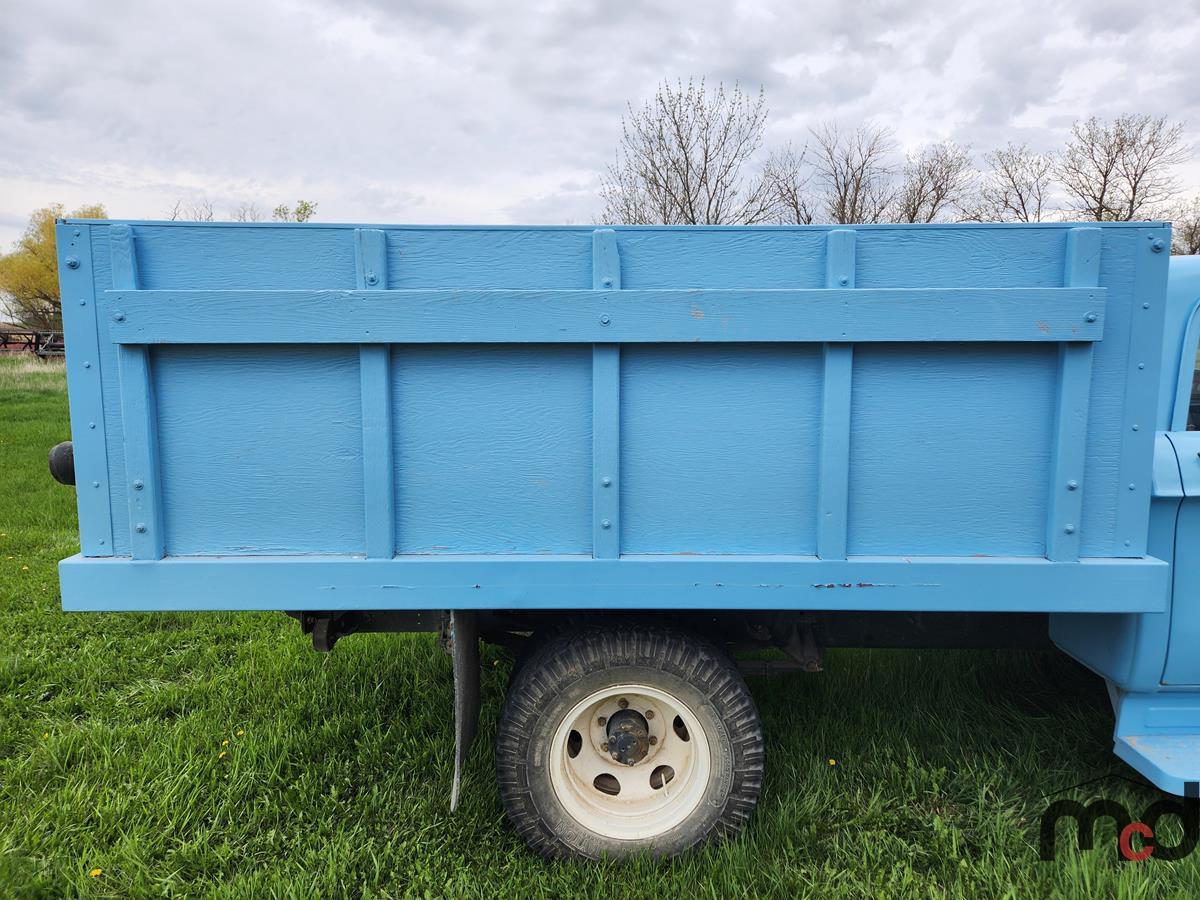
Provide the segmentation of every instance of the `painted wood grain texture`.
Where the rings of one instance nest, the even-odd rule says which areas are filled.
[[[163,347],[154,354],[167,545],[170,554],[364,553],[362,421],[357,347],[284,347]]]
[[[1159,385],[1159,366],[1145,365],[1147,358],[1161,357],[1166,313],[1167,268],[1162,259],[1167,253],[1155,253],[1154,246],[1171,247],[1170,227],[1150,226],[1139,230],[1133,244],[1135,252],[1134,273],[1135,288],[1128,356],[1124,374],[1122,446],[1120,451],[1114,552],[1124,555],[1140,555],[1146,552],[1149,514],[1150,482],[1141,460],[1153,457],[1154,431],[1152,424]]]
[[[398,548],[401,553],[591,553],[592,433],[591,346],[410,346],[396,349],[392,357]]]
[[[1051,478],[1048,487],[1046,555],[1051,560],[1078,559],[1081,543],[1081,523],[1082,498],[1085,492],[1084,469],[1086,458],[1087,419],[1091,386],[1093,349],[1090,344],[1065,342],[1059,346],[1057,389],[1052,440]],[[1070,229],[1067,236],[1064,269],[1064,285],[1086,287],[1098,285],[1102,233],[1098,227]]]
[[[1142,491],[1129,491],[1129,482],[1149,482],[1148,428],[1130,405],[1134,393],[1152,393],[1161,364],[1161,281],[1165,278],[1166,254],[1152,254],[1148,238],[1164,230],[1153,222],[1145,225],[1103,225],[1099,284],[1106,292],[1103,339],[1094,344],[1080,549],[1083,555],[1136,554],[1149,500]],[[213,226],[135,223],[143,287],[165,290],[344,290],[356,285],[353,227]],[[1029,227],[859,228],[857,288],[1056,288],[1062,286],[1067,226],[1051,224]],[[591,283],[591,228],[385,228],[390,288],[587,290]],[[618,228],[624,289],[821,288],[827,228],[722,229]],[[115,553],[128,553],[129,525],[119,388],[115,380],[117,347],[111,343],[113,299],[100,295],[98,334]],[[992,373],[979,390],[1031,391],[1023,373],[1012,374],[1005,360],[1044,357],[1038,347],[1005,348],[985,343],[964,350],[958,366]],[[110,225],[92,225],[93,273],[98,292],[113,287],[108,248]],[[1009,419],[1042,430],[1043,452],[1049,454],[1048,420],[1038,426],[1036,411],[1051,395],[1033,393],[1028,399],[1034,412],[1026,416],[1026,400],[1004,400]],[[583,510],[577,524],[587,541],[591,430],[584,429],[578,458],[566,455],[584,473]],[[885,393],[893,404],[922,416],[942,395],[920,382],[922,394]],[[907,435],[905,422],[883,418],[873,439],[881,445],[899,443]],[[589,365],[575,375],[584,424],[590,399]],[[911,492],[950,493],[938,478],[929,473]],[[491,311],[491,324],[516,332],[520,323]],[[919,528],[906,525],[910,544],[921,545]],[[432,374],[418,381],[436,393],[439,379]],[[951,405],[948,419],[961,422],[968,416]],[[1021,538],[1019,552],[1037,552],[1033,542]],[[978,498],[966,492],[962,503],[975,508]],[[802,452],[801,466],[812,463],[812,449]],[[455,352],[471,354],[481,349],[460,345]],[[1131,353],[1146,355],[1143,371]],[[610,325],[605,340],[621,341]],[[432,415],[435,403],[432,396],[423,407]],[[393,377],[393,389],[401,391],[404,380]],[[203,351],[218,356],[227,351],[211,347]],[[406,489],[397,463],[397,485]],[[1003,552],[996,545],[977,552]],[[396,416],[405,404],[395,398]],[[944,536],[934,528],[934,545]]]
[[[298,557],[170,558],[147,566],[119,558],[87,560],[76,555],[60,564],[65,609],[156,609],[168,598],[176,609],[361,609],[534,608],[643,609],[651,597],[658,608],[709,609],[837,609],[974,611],[1163,612],[1170,567],[1159,559],[1105,559],[1055,564],[1044,559],[872,558],[826,561],[810,557],[737,557],[637,556],[598,561],[588,556],[469,556],[402,557],[386,560],[310,556]],[[139,590],[127,589],[135,576]]]
[[[363,454],[366,555],[372,558],[389,558],[395,553],[395,485],[392,437],[392,419],[390,349],[386,344],[361,344],[359,350],[363,432]],[[356,229],[355,237],[356,287],[360,290],[386,286],[388,281],[385,232],[377,229]]]
[[[109,472],[110,513],[113,531],[113,550],[115,555],[128,555],[130,551],[130,534],[126,471],[124,451],[124,424],[122,420],[120,386],[118,374],[118,346],[111,343],[108,332],[110,313],[104,291],[113,288],[109,226],[87,226],[91,232],[92,254],[92,268],[96,285],[97,326],[102,372],[106,373],[102,379],[103,413]]]
[[[1148,490],[1128,491],[1128,483],[1147,484],[1153,455],[1153,433],[1146,434],[1146,425],[1134,420],[1152,415],[1161,358],[1167,254],[1153,252],[1153,239],[1170,240],[1164,227],[1148,225],[1120,230],[1102,228],[1099,283],[1122,301],[1113,304],[1109,314],[1110,338],[1094,349],[1089,403],[1087,449],[1080,552],[1082,556],[1137,555],[1144,553],[1150,500]],[[1141,387],[1130,394],[1130,383],[1142,378]]]
[[[857,346],[855,356],[851,436],[849,554],[1042,556],[1045,551],[1046,486],[1048,482],[1057,362],[1056,346],[896,345]]]
[[[623,553],[814,553],[816,540],[817,470],[822,375],[819,344],[755,346],[625,346],[622,353],[621,393],[622,549]]]
[[[148,348],[123,345],[118,356],[118,372],[121,384],[122,412],[129,483],[127,493],[131,532],[129,540],[133,558],[145,560],[162,559],[165,547],[164,530],[165,524],[156,393],[153,383]]]
[[[84,556],[110,556],[114,551],[107,447],[104,418],[101,344],[97,326],[96,288],[92,270],[91,228],[60,223],[56,228],[56,239],[62,261],[59,267],[68,384],[81,548]]]
[[[237,228],[198,229],[194,227],[134,226],[137,236],[143,289],[303,289],[316,286],[349,289],[355,287],[354,229],[280,229],[267,224],[248,224]]]
[[[618,558],[620,554],[620,384],[621,348],[619,344],[593,344],[592,381],[592,436],[593,454],[592,477],[592,542],[594,558]],[[592,285],[594,290],[621,289],[621,263],[616,233],[611,229],[597,229],[592,235]]]
[[[847,529],[853,344],[829,342],[823,345],[823,365],[821,431],[819,466],[817,555],[824,559],[844,559],[847,551]],[[852,229],[835,229],[826,234],[826,287],[831,289],[846,288],[853,289],[856,285],[856,235]]]
[[[148,348],[144,346],[123,346],[119,349],[117,372],[120,384],[121,412],[124,429],[124,456],[127,462],[127,493],[130,530],[129,541],[133,557],[142,560],[160,560],[164,553],[164,523],[158,439],[157,407]],[[135,291],[141,288],[134,235],[130,226],[117,224],[110,228],[110,257],[114,289]]]
[[[1103,337],[1105,296],[1103,289],[1046,288],[1012,289],[727,290],[397,291],[168,291],[114,292],[110,298],[112,339],[120,343],[235,343],[372,342],[421,343],[605,342],[642,343],[709,341],[723,342],[868,341],[1094,341]]]

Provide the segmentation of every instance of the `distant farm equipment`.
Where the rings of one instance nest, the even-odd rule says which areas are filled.
[[[59,331],[33,331],[13,329],[11,330],[0,330],[0,353],[31,353],[43,358],[64,356],[64,342],[63,333]]]

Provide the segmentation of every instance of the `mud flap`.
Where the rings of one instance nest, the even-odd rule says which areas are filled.
[[[450,808],[453,813],[457,809],[462,775],[467,755],[477,734],[480,705],[480,670],[477,613],[473,611],[451,610],[449,616],[447,643],[453,662],[455,705],[455,758]]]

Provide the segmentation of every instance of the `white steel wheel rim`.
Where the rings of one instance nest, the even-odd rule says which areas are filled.
[[[592,832],[617,840],[638,840],[659,836],[685,821],[700,804],[710,780],[713,765],[707,736],[695,714],[678,697],[645,684],[623,684],[596,691],[575,705],[559,724],[551,743],[549,765],[551,785],[559,802],[572,818]],[[645,757],[631,766],[617,761],[601,748],[607,740],[606,725],[600,725],[601,717],[607,721],[622,708],[621,701],[645,718],[651,742]],[[612,778],[619,786],[619,793],[612,794]]]

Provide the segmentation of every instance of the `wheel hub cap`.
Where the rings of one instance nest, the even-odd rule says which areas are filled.
[[[622,709],[608,720],[607,727],[609,753],[614,760],[624,765],[631,766],[643,760],[648,752],[650,735],[647,720],[641,713],[628,709]]]

